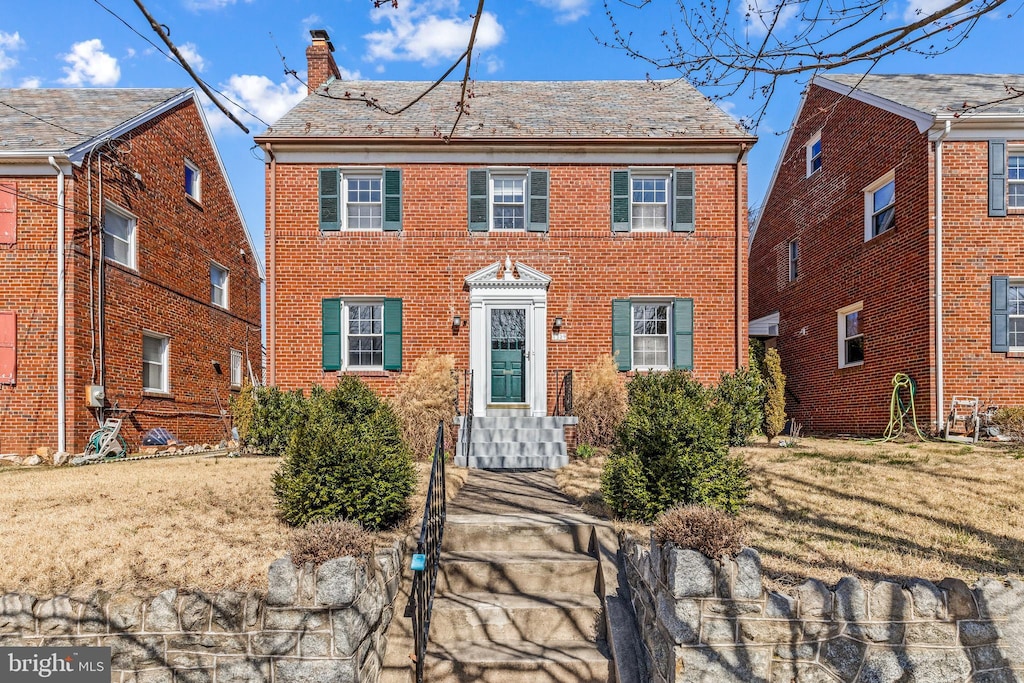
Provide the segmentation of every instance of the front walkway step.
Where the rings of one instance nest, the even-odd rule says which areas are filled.
[[[486,548],[508,551],[545,550],[586,553],[589,545],[592,521],[583,516],[555,515],[521,513],[517,514],[461,514],[448,516],[443,541],[443,550]]]
[[[607,655],[591,644],[577,641],[549,641],[542,644],[521,640],[486,642],[477,641],[452,644],[447,647],[435,646],[430,648],[425,666],[425,679],[433,683],[604,683],[614,679],[611,673],[611,663]]]
[[[485,592],[467,592],[456,595],[446,595],[435,598],[431,621],[431,638],[434,642],[453,643],[468,641],[505,641],[527,639],[539,642],[546,642],[554,640],[596,642],[602,604],[595,594],[546,592],[542,595],[500,594]]]
[[[442,555],[436,590],[440,593],[455,593],[485,591],[500,593],[518,592],[538,594],[549,592],[594,592],[598,563],[596,559],[584,554],[549,550],[499,551],[477,550],[447,552]]]

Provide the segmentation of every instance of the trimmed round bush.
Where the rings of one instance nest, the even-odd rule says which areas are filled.
[[[298,425],[286,449],[281,466],[274,476],[273,487],[283,519],[292,526],[303,526],[314,520],[343,519],[359,523],[368,530],[388,529],[397,525],[409,512],[408,500],[414,488],[415,476],[411,452],[403,440],[399,421],[390,407],[356,377],[347,376],[341,379],[335,388],[329,391],[315,387],[309,400],[306,419]]]
[[[742,522],[737,518],[717,509],[703,505],[681,505],[673,507],[658,515],[652,529],[653,538],[658,544],[672,543],[679,548],[699,551],[709,558],[720,558],[723,554],[736,555],[743,547],[742,530]]]

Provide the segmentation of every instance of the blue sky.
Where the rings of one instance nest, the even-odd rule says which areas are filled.
[[[453,0],[399,0],[398,10],[389,5],[375,9],[370,0],[150,0],[145,4],[205,80],[269,124],[305,95],[304,86],[284,73],[282,58],[303,77],[310,28],[328,29],[343,76],[362,79],[435,80],[464,47],[476,3]],[[24,3],[0,19],[0,87],[191,87],[187,74],[94,0],[44,0]],[[480,29],[473,76],[480,80],[562,80],[672,78],[676,74],[652,72],[650,66],[597,42],[611,37],[611,27],[601,0],[488,0]],[[968,39],[955,52],[932,59],[906,54],[883,63],[874,73],[1000,73],[1021,71],[1012,46],[1020,41],[1020,20],[1006,16],[1022,7],[1005,5],[1002,13],[982,18]],[[263,163],[250,138],[266,129],[261,121],[239,113],[252,132],[248,136],[212,109],[208,116],[257,249],[263,249],[264,201]],[[750,198],[754,206],[761,201],[808,76],[790,79],[778,90],[757,132],[760,138],[750,157]],[[608,0],[617,15],[633,32],[635,44],[656,52],[661,32],[679,20],[678,4],[669,0],[653,0],[642,9]],[[144,36],[163,47],[131,0],[100,0]],[[892,0],[891,22],[916,8],[930,9],[948,4],[948,0]],[[721,103],[734,116],[750,115],[757,103],[739,95]],[[728,0],[736,13],[752,0]]]

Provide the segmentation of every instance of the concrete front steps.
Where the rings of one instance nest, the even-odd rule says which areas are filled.
[[[473,417],[471,435],[472,443],[468,459],[460,439],[456,452],[455,465],[483,469],[555,469],[567,465],[569,461],[567,448],[564,436],[564,425],[576,424],[576,417],[535,417],[510,409],[489,409],[487,417]],[[460,429],[464,427],[465,417],[460,417]]]

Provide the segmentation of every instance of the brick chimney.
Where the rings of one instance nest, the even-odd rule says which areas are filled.
[[[317,88],[326,83],[331,76],[340,79],[341,75],[333,57],[334,47],[326,30],[322,29],[314,29],[310,31],[312,43],[306,50],[308,76],[307,81],[308,94],[312,94]]]

